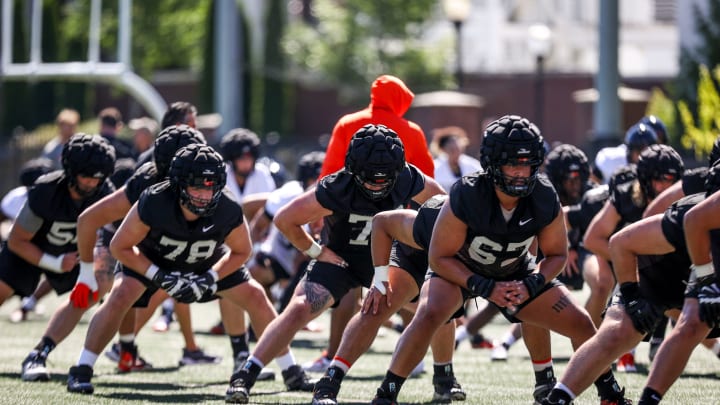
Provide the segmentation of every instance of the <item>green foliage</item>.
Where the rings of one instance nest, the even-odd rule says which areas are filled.
[[[391,0],[380,2],[369,0],[348,0],[341,3],[330,0],[318,0],[313,3],[313,14],[318,22],[313,26],[301,22],[291,23],[282,43],[297,69],[317,82],[332,83],[356,96],[366,97],[368,83],[381,74],[390,73],[402,78],[417,92],[447,87],[452,83],[452,78],[446,67],[450,47],[445,44],[427,45],[422,39],[425,28],[437,5],[436,0]]]
[[[686,149],[695,151],[696,158],[700,159],[708,155],[717,136],[720,125],[720,96],[711,76],[709,69],[704,66],[700,66],[700,78],[697,87],[698,100],[697,119],[697,123],[686,101],[680,100],[678,103],[678,108],[685,131],[681,138],[682,146]],[[713,73],[715,76],[716,80],[720,80],[720,67],[714,69]]]
[[[132,1],[132,62],[135,69],[140,75],[146,76],[159,69],[190,69],[199,71],[202,66],[202,56],[203,48],[197,45],[202,43],[205,34],[207,9],[210,5],[210,0],[165,0],[161,1]],[[90,0],[67,2],[61,24],[61,34],[65,43],[75,41],[86,44],[89,30]],[[118,6],[117,2],[103,2],[101,22],[101,60],[106,61],[117,61]]]
[[[679,135],[678,137],[679,130],[676,115],[675,103],[659,88],[653,88],[646,110],[646,115],[654,115],[660,119],[665,125],[668,130],[668,143],[674,146],[680,145]]]

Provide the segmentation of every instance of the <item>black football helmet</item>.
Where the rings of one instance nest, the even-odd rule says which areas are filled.
[[[179,149],[190,144],[206,144],[205,138],[201,132],[187,125],[175,125],[164,128],[158,135],[154,142],[153,159],[155,166],[160,177],[165,177],[171,164],[173,158]]]
[[[715,164],[714,163],[720,160],[720,136],[719,134],[714,143],[708,158],[709,162],[708,166],[711,167]]]
[[[115,162],[115,149],[106,139],[98,135],[90,135],[82,133],[77,133],[70,138],[68,142],[64,145],[61,155],[62,166],[71,187],[83,198],[91,197],[97,193],[105,179],[113,173]],[[89,177],[101,179],[97,187],[90,189],[85,189],[79,186],[77,180],[77,176]]]
[[[250,130],[245,128],[236,128],[231,130],[223,136],[220,145],[220,150],[222,155],[228,162],[238,158],[247,153],[251,154],[254,159],[258,159],[260,152],[260,147],[261,141],[257,134]]]
[[[716,161],[714,165],[711,166],[707,175],[705,182],[706,196],[709,196],[716,192],[720,189],[720,162]]]
[[[587,157],[583,151],[573,145],[567,144],[560,144],[547,155],[545,163],[545,171],[562,200],[567,200],[571,198],[568,193],[563,184],[563,180],[574,179],[579,179],[580,185],[585,185],[589,179],[590,173],[590,165]]]
[[[168,175],[171,184],[175,187],[181,204],[191,212],[199,216],[210,216],[214,212],[221,197],[222,191],[226,184],[226,177],[225,164],[222,156],[209,146],[201,144],[190,144],[180,149],[176,154],[171,163]],[[212,195],[210,199],[203,199],[191,196],[188,192],[188,187],[208,189],[212,190]]]
[[[372,200],[380,200],[389,195],[393,188],[398,175],[405,166],[405,156],[403,144],[395,132],[383,125],[368,124],[359,129],[352,137],[345,159],[345,169],[354,176],[355,181],[365,196]]]
[[[297,180],[301,182],[304,186],[309,181],[319,177],[323,163],[325,159],[325,152],[315,151],[302,155],[298,163],[297,170]]]
[[[516,197],[524,197],[531,193],[535,185],[539,168],[544,161],[545,151],[543,139],[538,128],[528,120],[516,115],[506,115],[490,123],[486,129],[484,135],[480,155],[482,165],[502,192],[508,195]],[[531,175],[526,178],[504,176],[501,167],[505,165],[527,165],[531,167]]]
[[[667,144],[668,134],[667,128],[664,123],[664,122],[654,115],[649,115],[644,117],[638,122],[646,125],[653,129],[657,137],[658,144],[659,143]]]
[[[636,170],[641,189],[646,198],[651,199],[655,198],[656,194],[652,186],[652,180],[668,180],[674,183],[680,179],[684,171],[684,164],[682,159],[678,152],[670,146],[662,144],[655,144],[647,147],[640,155]]]
[[[631,156],[632,152],[640,152],[650,145],[657,144],[658,142],[658,138],[656,133],[652,128],[652,127],[643,123],[637,123],[628,129],[625,136],[624,143],[627,148],[626,154],[627,162],[631,164]]]
[[[20,184],[23,186],[28,187],[32,186],[37,178],[54,170],[54,165],[52,160],[43,157],[39,157],[28,161],[23,164],[20,170],[19,176]]]

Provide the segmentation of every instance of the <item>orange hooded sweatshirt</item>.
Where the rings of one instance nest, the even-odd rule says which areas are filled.
[[[341,117],[334,127],[328,146],[320,177],[333,173],[343,168],[345,163],[345,156],[352,137],[355,132],[367,124],[382,124],[395,131],[404,145],[406,161],[414,165],[425,174],[430,177],[434,177],[434,165],[424,133],[417,124],[401,117],[409,108],[414,97],[413,93],[400,78],[389,75],[382,75],[373,82],[371,89],[371,101],[367,108]]]

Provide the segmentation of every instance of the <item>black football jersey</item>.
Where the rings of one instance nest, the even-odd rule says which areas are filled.
[[[509,221],[505,221],[492,179],[487,173],[476,173],[465,177],[453,185],[449,199],[454,215],[468,225],[465,243],[456,256],[472,271],[483,276],[501,280],[516,278],[518,273],[526,272],[529,264],[528,249],[538,233],[556,218],[561,208],[558,197],[549,180],[543,175],[538,175],[536,184],[530,196],[521,198]]]
[[[585,192],[580,203],[569,207],[567,216],[570,227],[574,230],[578,230],[580,241],[583,238],[591,222],[596,215],[602,208],[609,197],[609,185],[600,185]]]
[[[113,192],[114,188],[110,180],[106,179],[94,196],[80,201],[75,201],[71,198],[68,185],[68,180],[63,171],[55,171],[39,178],[33,187],[29,188],[27,203],[31,211],[37,216],[41,218],[43,222],[40,228],[30,240],[44,252],[56,256],[77,250],[77,235],[76,228],[77,218],[83,210],[105,196]]]
[[[705,184],[709,171],[709,167],[697,167],[699,168],[685,170],[682,177],[682,187],[683,193],[687,196],[698,193],[703,193],[706,191]]]
[[[644,211],[647,205],[644,201],[642,205],[636,205],[632,197],[634,187],[636,183],[635,181],[631,181],[620,184],[616,184],[615,187],[610,189],[610,196],[609,198],[614,207],[621,218],[620,222],[621,226],[633,223],[641,219]]]
[[[429,249],[431,239],[434,226],[443,205],[448,200],[448,195],[441,194],[443,195],[436,195],[428,199],[418,210],[413,226],[413,236],[416,243],[426,251]]]
[[[142,192],[150,186],[163,180],[159,175],[153,162],[149,162],[139,167],[125,184],[125,193],[128,200],[133,205],[139,198]]]
[[[331,215],[325,217],[322,238],[322,243],[334,251],[363,252],[369,253],[372,218],[376,213],[405,207],[411,202],[412,198],[424,189],[424,178],[421,172],[412,165],[408,164],[396,179],[392,192],[386,197],[377,201],[372,201],[363,194],[352,175],[344,169],[323,178],[316,187],[315,194],[317,201],[325,208],[332,211]]]
[[[209,269],[227,250],[224,241],[227,235],[243,222],[243,210],[226,188],[224,191],[212,216],[203,217],[191,222],[184,219],[177,195],[167,180],[152,186],[142,193],[137,203],[139,216],[142,221],[150,227],[148,234],[138,245],[139,250],[158,267],[175,271],[202,273]]]

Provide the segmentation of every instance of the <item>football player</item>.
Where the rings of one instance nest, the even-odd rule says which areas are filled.
[[[675,202],[662,214],[658,214],[629,225],[612,236],[609,245],[613,265],[620,287],[607,309],[602,323],[596,335],[579,348],[571,359],[559,386],[552,391],[545,404],[568,403],[587,388],[595,377],[616,358],[642,341],[645,336],[653,331],[665,314],[676,320],[682,308],[690,306],[697,308],[697,289],[692,287],[686,291],[686,285],[690,276],[690,260],[685,243],[683,220],[689,210],[706,198],[706,193],[697,193]],[[668,355],[668,342],[659,347],[672,361],[653,362],[661,368],[671,367],[681,371],[683,363]],[[715,192],[720,184],[720,170],[714,170],[708,180],[708,194]]]
[[[24,296],[29,295],[37,287],[40,277],[44,273],[52,288],[59,294],[71,291],[80,273],[77,242],[77,217],[84,209],[113,191],[109,178],[113,171],[115,162],[115,151],[107,141],[96,135],[74,134],[64,146],[61,156],[63,170],[55,171],[39,178],[28,191],[28,199],[21,210],[11,231],[7,245],[0,253],[0,304],[14,293]],[[22,379],[28,381],[47,381],[50,377],[45,364],[48,355],[66,335],[65,326],[54,323],[54,316],[48,326],[49,331],[22,363]],[[63,313],[70,305],[60,305],[58,312]]]
[[[293,245],[314,259],[308,266],[307,274],[295,290],[295,294],[288,306],[257,344],[255,350],[240,371],[233,375],[226,397],[227,402],[247,403],[251,389],[261,368],[284,346],[288,345],[296,333],[307,323],[338,303],[347,292],[359,286],[370,287],[374,275],[370,248],[370,237],[373,216],[380,212],[403,207],[413,202],[421,204],[431,196],[442,192],[442,188],[433,180],[420,172],[416,167],[406,163],[402,142],[393,130],[384,126],[367,124],[354,134],[347,152],[344,169],[322,178],[317,187],[297,197],[276,214],[274,223]],[[317,244],[302,226],[324,217],[323,245]]]
[[[146,189],[132,207],[110,243],[110,251],[122,265],[123,276],[116,281],[107,299],[92,318],[87,334],[84,348],[76,365],[70,368],[67,386],[68,391],[78,393],[92,393],[94,389],[91,380],[93,373],[92,367],[101,351],[118,329],[121,319],[145,291],[161,288],[178,301],[186,303],[209,301],[219,296],[228,299],[249,313],[259,334],[276,314],[260,285],[250,277],[244,265],[251,251],[248,228],[243,219],[242,208],[225,189],[225,167],[222,157],[210,147],[202,144],[191,144],[179,150],[173,159],[168,172],[168,179]]]
[[[482,164],[486,171],[467,176],[453,186],[447,203],[441,208],[429,245],[429,264],[433,273],[422,287],[418,311],[400,338],[387,373],[373,400],[375,404],[397,404],[397,396],[410,371],[424,353],[438,327],[453,317],[467,299],[481,296],[498,308],[508,320],[514,323],[524,322],[568,336],[575,348],[595,334],[595,328],[587,312],[575,303],[568,290],[554,279],[564,267],[567,257],[567,234],[557,195],[547,178],[537,174],[545,154],[542,137],[537,127],[526,119],[515,115],[509,115],[492,122],[485,131],[480,155]],[[598,389],[604,399],[617,394],[611,385],[616,383],[609,368],[604,381],[598,379]],[[530,251],[535,240],[544,256],[537,264]],[[544,370],[553,360],[548,354],[547,360],[535,363],[536,371]]]

